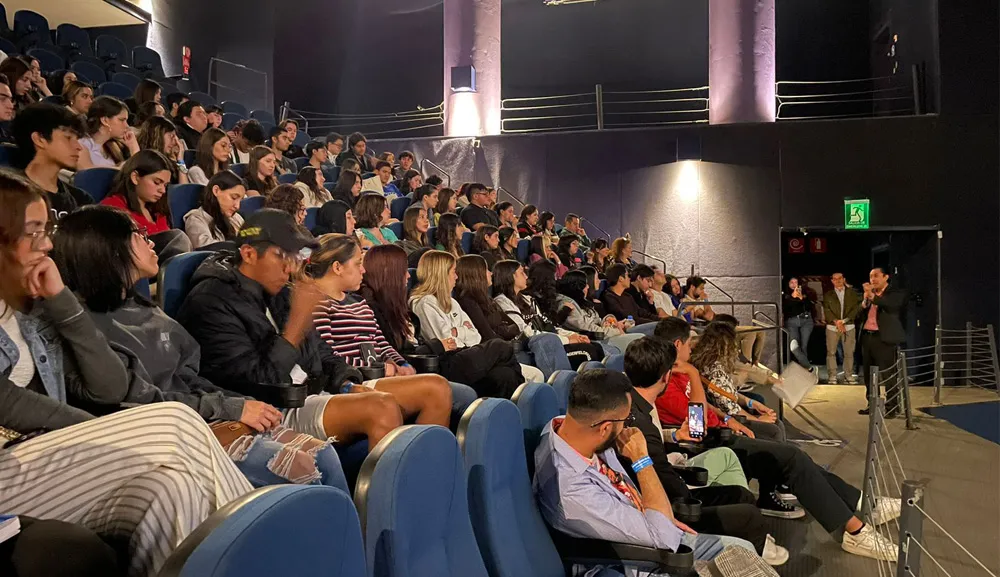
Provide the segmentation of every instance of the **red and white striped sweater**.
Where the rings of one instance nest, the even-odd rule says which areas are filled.
[[[348,296],[344,301],[326,300],[313,311],[313,322],[320,336],[331,348],[333,352],[345,360],[348,365],[355,366],[363,365],[360,347],[361,343],[372,343],[381,360],[398,365],[408,364],[406,359],[395,350],[385,338],[376,320],[374,313],[365,300],[355,296]]]

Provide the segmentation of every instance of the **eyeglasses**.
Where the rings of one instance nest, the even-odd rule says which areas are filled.
[[[144,241],[148,243],[150,241],[150,237],[146,228],[142,227],[135,229],[133,229],[133,233],[139,235],[142,239]]]
[[[44,246],[44,241],[47,239],[51,239],[58,229],[54,222],[49,222],[43,229],[28,233],[24,233],[22,237],[30,239],[30,246],[32,250],[37,251],[43,250]]]
[[[636,419],[634,415],[630,413],[628,416],[622,419],[607,419],[599,421],[589,426],[592,428],[595,428],[600,426],[605,423],[611,423],[622,422],[625,428],[631,427],[635,425]]]

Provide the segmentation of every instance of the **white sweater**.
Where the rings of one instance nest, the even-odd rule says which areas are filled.
[[[421,333],[425,340],[454,338],[459,348],[471,347],[481,343],[481,335],[475,328],[471,320],[455,299],[451,299],[451,312],[446,312],[442,310],[436,298],[428,295],[410,301],[410,308],[419,319],[421,324]]]

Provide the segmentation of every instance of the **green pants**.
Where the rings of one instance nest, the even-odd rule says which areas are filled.
[[[687,462],[688,466],[702,467],[708,470],[709,478],[709,485],[740,486],[749,490],[747,479],[736,454],[730,448],[718,447],[704,452],[696,456],[689,458]]]

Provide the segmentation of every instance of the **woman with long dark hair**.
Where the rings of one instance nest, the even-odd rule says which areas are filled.
[[[541,213],[538,226],[540,235],[545,239],[546,246],[553,246],[558,244],[559,237],[555,230],[555,215],[547,210]]]
[[[599,238],[593,241],[587,259],[587,263],[596,269],[601,277],[609,265],[608,258],[610,253],[610,249],[607,239]]]
[[[403,238],[395,243],[403,249],[408,257],[416,251],[428,247],[427,234],[430,224],[427,214],[427,210],[423,207],[418,205],[408,207],[404,213],[403,224]]]
[[[438,193],[438,202],[434,212],[435,222],[435,226],[440,226],[440,220],[442,215],[448,213],[456,213],[458,204],[458,197],[455,191],[449,188],[442,188]]]
[[[133,95],[137,107],[141,107],[148,102],[161,103],[162,88],[160,84],[153,80],[148,78],[143,78],[137,85]]]
[[[457,259],[465,254],[460,243],[465,230],[458,215],[453,213],[442,214],[436,231],[435,250],[447,252]]]
[[[307,208],[317,208],[321,206],[332,199],[331,193],[324,187],[325,179],[323,172],[319,169],[312,166],[307,165],[299,171],[295,185],[302,190]]]
[[[625,334],[625,326],[623,322],[617,321],[614,315],[601,315],[591,294],[591,281],[587,275],[594,273],[594,268],[586,267],[583,269],[569,272],[560,279],[556,285],[559,293],[556,306],[560,309],[568,307],[571,311],[562,325],[568,329],[591,335],[622,351],[634,340],[642,339],[642,334]]]
[[[238,212],[240,203],[246,194],[246,185],[244,180],[231,171],[225,170],[214,175],[205,186],[202,192],[199,207],[190,211],[184,216],[185,232],[191,241],[192,248],[196,249],[222,242],[233,241],[244,222],[242,217]]]
[[[556,254],[560,262],[569,270],[575,270],[579,268],[583,262],[578,253],[580,249],[579,239],[574,235],[567,235],[560,237],[557,247]]]
[[[189,180],[185,170],[181,170],[181,163],[183,159],[183,148],[174,124],[169,120],[160,116],[154,116],[146,120],[142,125],[136,137],[141,150],[153,150],[162,154],[172,162],[171,173],[171,184],[187,184]]]
[[[229,170],[229,166],[232,148],[231,142],[225,132],[220,129],[209,127],[202,133],[196,152],[196,165],[189,170],[188,177],[191,183],[205,185],[217,172]]]
[[[486,261],[488,268],[491,270],[497,261],[504,260],[504,256],[500,248],[500,238],[498,228],[488,225],[484,225],[477,230],[473,238],[471,254],[476,254],[482,256]]]
[[[277,160],[272,150],[265,146],[256,146],[251,149],[245,180],[247,184],[247,196],[266,196],[279,185],[275,173],[277,166]]]
[[[412,169],[406,171],[402,177],[400,191],[403,196],[413,193],[423,184],[421,173]]]
[[[355,221],[351,207],[344,203],[338,200],[332,200],[325,203],[318,211],[315,225],[311,232],[317,237],[326,234],[334,233],[341,234],[354,235],[355,227]]]
[[[530,204],[523,207],[518,222],[517,231],[521,238],[528,238],[540,233],[541,229],[538,227],[539,217],[539,212],[536,206]]]
[[[357,172],[344,170],[343,166],[340,175],[332,193],[332,199],[341,201],[354,209],[361,194],[362,182],[360,175]]]
[[[591,344],[589,337],[564,327],[569,314],[577,307],[571,303],[564,306],[560,303],[559,294],[556,288],[556,264],[546,261],[541,261],[528,267],[527,272],[528,281],[527,287],[520,296],[521,305],[535,306],[536,314],[540,313],[540,320],[552,325],[556,329],[548,332],[555,332],[567,340],[567,353],[582,352],[590,355],[590,360],[603,360],[605,355],[603,349],[596,343]]]
[[[143,150],[131,157],[122,167],[115,179],[108,195],[100,204],[118,208],[127,212],[139,228],[143,230],[155,244],[157,255],[164,260],[172,256],[191,250],[190,240],[182,231],[170,229],[170,212],[166,194],[166,189],[171,177],[171,163],[160,153],[150,150]]]
[[[118,100],[107,96],[100,96],[94,100],[88,111],[86,119],[87,135],[78,140],[82,148],[79,158],[77,168],[81,170],[96,167],[120,167],[126,158],[121,146],[126,147],[130,155],[135,155],[140,149],[134,133],[130,129],[128,123],[129,111],[125,104]]]
[[[500,260],[517,260],[517,248],[520,238],[516,230],[511,227],[504,227],[499,229],[498,233],[500,244],[499,248],[501,256]]]
[[[4,75],[8,80],[16,111],[26,106],[35,102],[33,95],[32,71],[30,64],[20,57],[10,55],[0,63],[0,74]]]

